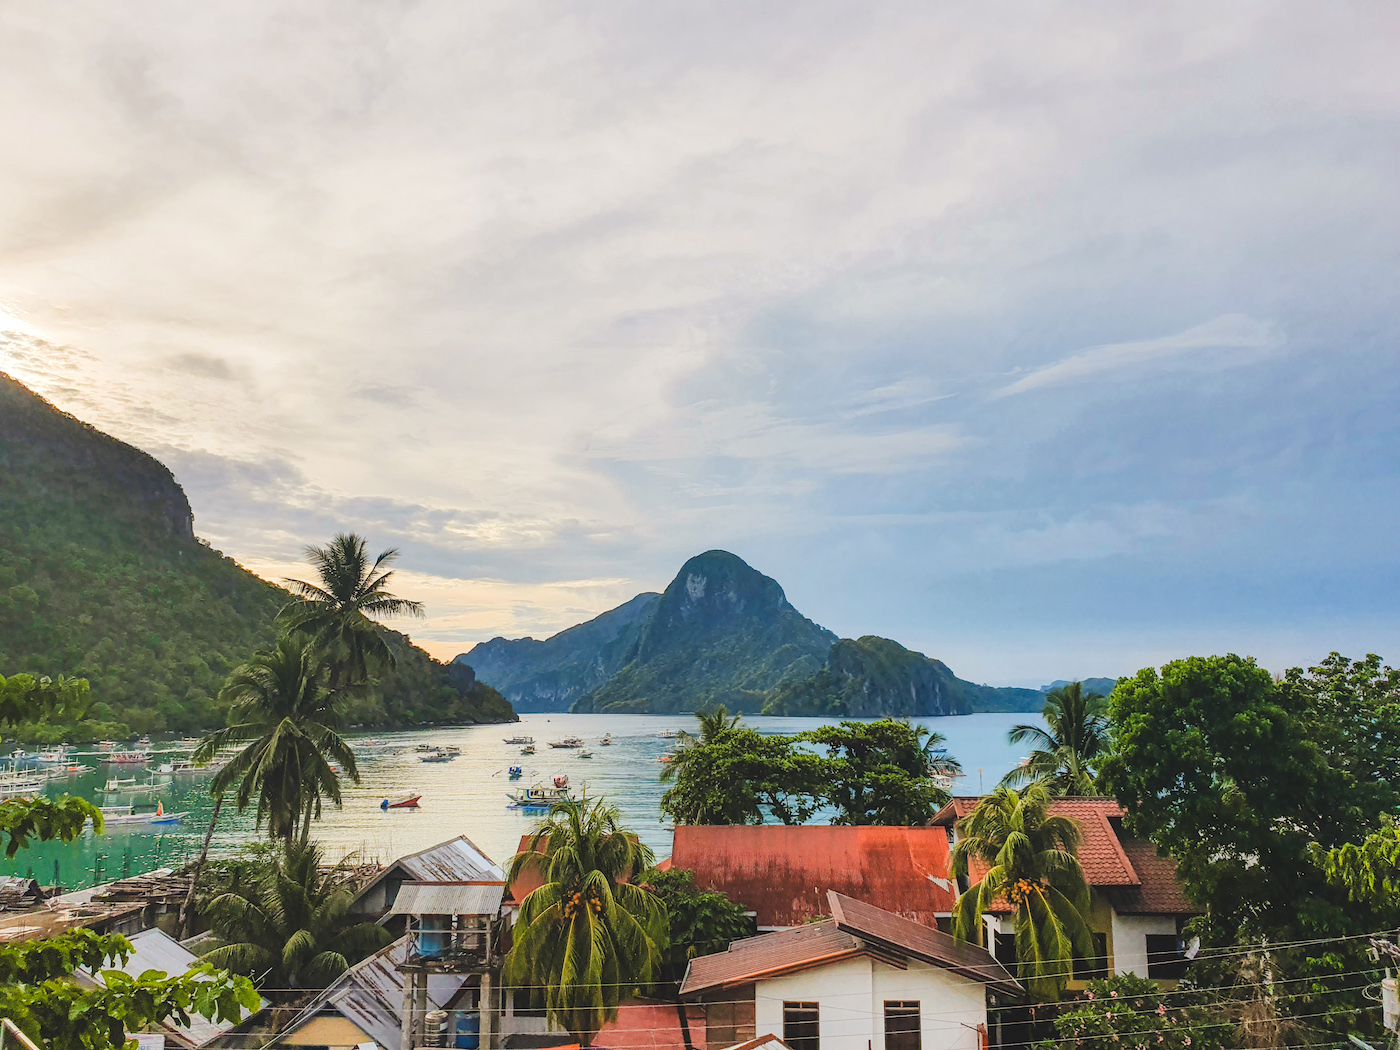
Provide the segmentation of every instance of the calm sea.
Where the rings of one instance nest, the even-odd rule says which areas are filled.
[[[518,724],[351,735],[353,740],[369,737],[399,745],[403,752],[361,762],[362,785],[345,784],[343,808],[330,808],[313,830],[331,860],[349,852],[382,862],[463,833],[499,863],[508,859],[540,814],[507,809],[508,766],[518,763],[524,766],[526,784],[564,773],[590,796],[603,795],[620,807],[630,825],[661,858],[670,853],[671,830],[659,817],[661,755],[674,744],[658,735],[665,729],[693,729],[695,720],[687,717],[580,714],[524,714]],[[84,837],[68,846],[41,844],[0,862],[0,874],[30,874],[47,884],[56,880],[68,889],[80,888],[164,866],[176,866],[197,853],[212,810],[207,775],[178,779],[162,792],[140,797],[161,801],[165,811],[187,813],[180,824],[156,834],[140,825]],[[954,791],[970,794],[992,786],[1025,755],[1025,747],[1008,744],[1007,733],[1012,724],[1040,722],[1038,716],[1015,712],[918,720],[947,738],[948,753],[961,761],[966,774]],[[109,775],[147,777],[149,767],[104,767],[69,782],[49,782],[47,794],[75,793],[106,806],[120,801],[100,795]],[[254,837],[253,809],[240,816],[225,806],[210,851],[230,853]],[[744,722],[766,733],[793,733],[825,723],[823,719],[749,717]],[[463,752],[454,762],[423,763],[412,748],[423,743],[455,745]],[[421,809],[384,812],[378,807],[383,798],[407,791],[422,792]],[[591,760],[546,744],[570,734],[584,738],[595,755]],[[527,757],[503,740],[516,734],[534,736],[540,753]],[[611,747],[597,746],[604,733],[612,733]]]

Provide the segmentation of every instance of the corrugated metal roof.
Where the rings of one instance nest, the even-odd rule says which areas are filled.
[[[160,930],[153,928],[128,936],[133,950],[124,964],[112,959],[113,964],[103,968],[120,970],[134,977],[148,970],[160,971],[171,977],[177,977],[199,962],[198,957]],[[181,1026],[173,1019],[166,1023],[178,1036],[200,1046],[232,1029],[236,1022],[215,1022],[191,1013],[189,1026]],[[92,980],[102,983],[99,975],[93,975]],[[263,1000],[261,1005],[266,1006],[268,1001]]]
[[[865,941],[872,941],[951,971],[996,990],[1018,995],[1022,990],[1011,974],[984,949],[878,908],[833,892],[829,894],[831,911],[838,928]]]
[[[861,954],[855,938],[839,929],[834,921],[826,920],[731,943],[727,951],[692,959],[681,987],[681,995],[696,994],[706,990],[751,982],[760,976],[774,976],[819,964],[852,957]]]
[[[357,900],[364,897],[371,889],[392,876],[408,881],[425,882],[492,882],[505,880],[505,871],[479,849],[464,834],[455,838],[398,859],[385,867],[357,892]]]
[[[503,882],[426,883],[409,882],[402,886],[389,913],[384,918],[395,915],[495,915],[499,912],[505,888]]]
[[[952,911],[957,889],[949,877],[950,859],[946,832],[941,828],[865,826],[681,826],[676,827],[671,862],[673,868],[692,870],[698,887],[717,890],[756,913],[759,927],[791,927],[828,913],[826,891],[834,890],[929,926]]]
[[[338,1012],[352,1022],[382,1047],[400,1046],[404,977],[396,968],[404,959],[408,944],[406,936],[352,967],[308,1004],[278,1036],[284,1036],[301,1028],[311,1019],[329,1009]],[[467,979],[466,975],[433,973],[428,976],[429,1009],[443,1009]]]

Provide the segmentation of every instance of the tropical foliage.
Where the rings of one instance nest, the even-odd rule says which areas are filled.
[[[503,963],[502,978],[504,986],[524,989],[545,1008],[548,1017],[588,1047],[599,1030],[616,1016],[620,1000],[654,984],[660,977],[667,931],[666,911],[654,891],[631,881],[652,867],[653,852],[621,825],[619,810],[600,799],[592,802],[558,802],[532,832],[527,848],[510,861],[509,878],[513,882],[527,871],[544,881],[522,901],[511,948]]]
[[[961,771],[957,761],[942,752],[943,737],[903,720],[849,721],[792,736],[760,734],[719,709],[702,713],[700,734],[683,739],[660,777],[673,785],[662,797],[661,811],[680,824],[760,824],[768,814],[785,824],[803,824],[821,810],[832,810],[832,823],[906,825],[927,821],[949,795],[938,779]]]
[[[661,981],[669,985],[679,985],[690,959],[725,951],[731,942],[756,935],[756,920],[743,907],[717,891],[700,889],[695,885],[693,872],[681,869],[653,870],[646,873],[644,883],[662,900],[668,919],[668,939],[663,954]]]
[[[1184,999],[1181,994],[1165,994],[1154,981],[1124,973],[1109,979],[1091,981],[1080,997],[1054,1016],[1053,1026],[1058,1038],[1037,1042],[1033,1050],[1060,1050],[1071,1046],[1079,1050],[1216,1050],[1230,1044],[1230,1027],[1212,1022],[1209,1014],[1199,1003],[1200,996]]]
[[[282,846],[276,857],[266,857],[257,883],[228,890],[208,903],[205,911],[212,928],[224,944],[206,954],[206,961],[237,973],[255,976],[269,988],[323,988],[355,962],[388,943],[388,933],[376,924],[359,921],[349,913],[355,895],[339,870],[323,871],[321,847],[315,842],[290,841]]]
[[[1085,694],[1082,682],[1075,681],[1048,693],[1043,716],[1049,730],[1030,725],[1017,725],[1008,733],[1012,744],[1031,743],[1034,747],[1025,763],[1003,777],[1003,783],[1014,787],[1038,780],[1047,782],[1057,794],[1085,796],[1099,794],[1095,780],[1097,763],[1109,748],[1110,728],[1107,697],[1091,693]]]
[[[260,650],[231,676],[222,694],[230,704],[229,725],[202,740],[193,757],[196,762],[208,762],[223,748],[242,745],[242,751],[213,776],[210,792],[220,797],[236,785],[233,798],[240,813],[256,799],[258,827],[266,823],[268,835],[290,841],[300,824],[304,840],[313,816],[319,817],[323,798],[341,804],[339,777],[329,766],[332,760],[340,764],[346,775],[358,783],[359,777],[352,748],[337,732],[341,720],[335,697],[325,685],[327,674],[321,651],[302,638],[285,634],[273,648]]]
[[[372,667],[394,668],[395,656],[373,619],[391,616],[423,616],[423,604],[395,596],[387,589],[394,572],[385,568],[398,558],[398,551],[392,548],[381,552],[371,564],[364,539],[350,532],[336,535],[327,546],[308,546],[305,552],[317,575],[316,583],[294,580],[284,581],[299,599],[288,605],[278,617],[289,632],[308,636],[323,652],[326,665],[330,668],[330,689],[366,684]]]
[[[1018,975],[1032,995],[1046,1000],[1059,997],[1072,972],[1074,958],[1093,959],[1094,947],[1088,922],[1090,891],[1077,855],[1082,836],[1078,824],[1073,819],[1048,813],[1052,797],[1045,785],[1036,783],[1020,791],[1002,785],[980,800],[973,812],[959,823],[959,838],[953,850],[952,865],[955,876],[970,877],[973,859],[986,868],[980,880],[959,896],[951,919],[954,936],[980,944],[985,940],[983,916],[1004,900],[1011,905]]]

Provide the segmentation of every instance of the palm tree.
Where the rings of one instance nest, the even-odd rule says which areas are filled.
[[[370,665],[394,668],[395,658],[373,617],[408,615],[421,618],[424,614],[422,603],[397,597],[386,589],[394,573],[386,569],[399,555],[397,548],[386,549],[370,564],[364,539],[353,533],[337,534],[326,547],[308,546],[304,552],[316,571],[318,583],[287,579],[283,581],[300,598],[283,609],[280,617],[290,631],[311,636],[327,655],[331,666],[330,689],[367,682]]]
[[[223,893],[210,902],[206,910],[215,933],[226,943],[203,957],[218,967],[254,977],[267,988],[324,988],[350,965],[389,942],[387,931],[373,923],[355,921],[348,913],[355,894],[338,870],[322,871],[319,843],[290,841],[251,891]]]
[[[341,805],[340,780],[329,761],[338,762],[352,782],[360,782],[353,751],[337,731],[340,719],[332,693],[322,685],[324,670],[320,652],[298,636],[284,635],[272,649],[259,650],[230,676],[219,696],[221,701],[231,703],[227,726],[204,738],[193,755],[195,763],[207,763],[223,748],[244,744],[243,750],[212,778],[210,789],[216,800],[237,783],[234,802],[240,813],[257,797],[257,826],[267,820],[268,836],[290,841],[300,820],[302,840],[307,839],[311,819],[321,815],[323,797]]]
[[[602,799],[592,802],[559,801],[533,830],[528,849],[513,856],[508,873],[513,882],[528,868],[540,873],[545,882],[524,898],[513,933],[514,943],[502,966],[503,985],[528,988],[542,1000],[550,1020],[588,1046],[602,1027],[616,1017],[619,1000],[654,983],[659,974],[668,925],[664,906],[651,890],[629,881],[653,866],[654,853],[621,825],[618,809]]]
[[[1008,733],[1011,743],[1032,742],[1035,746],[1026,762],[1006,775],[1001,783],[1015,787],[1034,781],[1046,781],[1058,795],[1098,795],[1094,765],[1110,746],[1110,727],[1107,698],[1097,694],[1084,695],[1081,682],[1073,682],[1048,694],[1043,713],[1049,732],[1037,726],[1017,725]]]
[[[723,704],[710,709],[694,712],[700,728],[698,734],[682,730],[678,734],[676,751],[661,771],[660,778],[663,783],[673,780],[681,769],[686,768],[687,754],[694,746],[714,743],[727,733],[739,727],[741,715],[730,715]]]
[[[974,811],[959,823],[960,836],[952,853],[952,869],[957,877],[969,877],[969,862],[975,858],[987,868],[981,879],[958,897],[952,916],[953,935],[981,945],[984,933],[983,915],[1001,901],[1012,904],[1014,937],[1020,976],[1034,996],[1049,1000],[1058,997],[1070,975],[1074,958],[1091,959],[1094,951],[1089,923],[1090,891],[1077,855],[1081,839],[1080,827],[1073,819],[1048,813],[1053,796],[1043,783],[1033,783],[1020,792],[1002,785],[979,801]]]

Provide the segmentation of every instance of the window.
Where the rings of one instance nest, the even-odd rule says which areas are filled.
[[[1093,932],[1092,936],[1094,951],[1094,958],[1086,960],[1076,957],[1073,963],[1073,977],[1077,980],[1105,979],[1109,976],[1108,972],[1106,938],[1106,933]]]
[[[885,1050],[921,1050],[921,1038],[920,1005],[919,1001],[884,1001]]]
[[[1014,933],[994,933],[993,954],[995,959],[1014,973],[1017,960]]]
[[[1179,938],[1176,934],[1156,935],[1148,934],[1146,938],[1147,966],[1147,977],[1158,980],[1180,979],[1184,974],[1189,964],[1182,951]]]
[[[793,1050],[820,1050],[819,1021],[819,1010],[817,1002],[793,1001],[785,1001],[783,1013],[783,1041]]]
[[[513,1016],[518,1017],[546,1017],[542,989],[538,996],[538,1005],[532,1005],[531,987],[518,987],[513,990]]]

